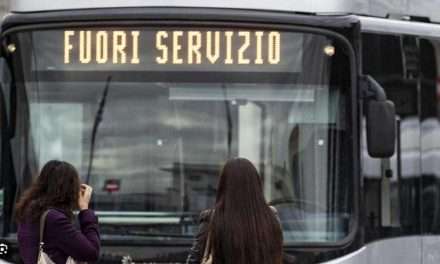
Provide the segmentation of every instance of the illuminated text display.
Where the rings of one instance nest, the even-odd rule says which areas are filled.
[[[235,30],[223,29],[198,29],[190,28],[178,29],[174,28],[158,29],[100,29],[90,28],[76,29],[57,31],[48,31],[43,33],[46,41],[44,49],[52,49],[52,56],[45,61],[43,65],[38,65],[38,70],[54,69],[59,70],[104,70],[167,71],[194,70],[203,71],[294,71],[302,54],[301,34],[270,30],[255,30],[239,29]]]

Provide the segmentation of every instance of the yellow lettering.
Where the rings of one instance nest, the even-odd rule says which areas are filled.
[[[123,31],[114,31],[113,34],[113,63],[115,64],[122,63],[122,64],[126,63],[126,57],[127,57],[125,52],[126,44],[126,33]]]
[[[226,53],[225,64],[233,64],[232,53],[232,37],[234,33],[233,31],[227,31],[225,32],[226,40]]]
[[[256,53],[255,64],[263,64],[262,53],[262,39],[264,32],[260,31],[256,31],[258,32],[255,32],[256,40],[257,40],[256,45]]]
[[[75,32],[73,31],[65,31],[64,34],[64,63],[66,64],[70,63],[70,52],[73,48],[73,46],[70,42],[70,37],[74,36],[75,34]]]
[[[278,64],[280,61],[280,33],[275,31],[273,31],[269,33],[268,44],[268,60],[270,64]]]
[[[167,46],[162,43],[162,40],[168,37],[168,33],[165,31],[160,31],[156,33],[156,49],[162,51],[162,55],[157,57],[156,58],[156,62],[159,64],[163,64],[167,63],[168,59],[168,50]]]
[[[158,54],[155,58],[156,63],[161,64],[203,64],[201,63],[232,65],[230,64],[245,65],[253,64],[260,65],[265,63],[273,65],[281,63],[281,33],[277,31],[254,31],[242,30],[212,31],[196,30],[184,31],[177,30],[175,31],[157,31],[155,41]],[[111,63],[116,64],[140,64],[140,44],[141,33],[139,30],[125,31],[121,30],[107,31],[77,30],[79,31],[65,30],[64,35],[64,64],[70,64],[74,59],[75,63],[88,64],[92,62],[99,64]]]
[[[96,37],[96,60],[98,64],[102,64],[107,63],[108,59],[108,35],[106,31],[98,31]]]
[[[80,31],[80,62],[84,64],[89,63],[90,63],[91,59],[91,31]]]
[[[138,31],[133,31],[131,32],[132,38],[132,55],[131,64],[138,64],[140,63],[139,54],[139,38],[140,32]]]
[[[201,56],[202,56],[200,51],[201,45],[201,41],[202,37],[201,32],[197,31],[189,31],[188,34],[188,64],[193,64],[193,58],[195,54],[195,63],[197,64],[201,64]]]
[[[212,33],[211,31],[207,31],[206,48],[207,48],[206,53],[207,53],[206,56],[211,63],[214,64],[218,59],[220,55],[219,53],[220,45],[220,33],[219,31],[215,31],[214,34],[214,53],[212,53]]]
[[[179,58],[179,52],[181,49],[180,39],[183,35],[183,31],[174,31],[173,34],[173,64],[181,64],[183,63],[183,59],[181,58]]]
[[[249,46],[250,44],[250,32],[246,31],[240,31],[239,34],[240,37],[244,37],[244,42],[243,44],[238,51],[238,64],[249,64],[250,62],[250,60],[246,58],[244,58],[244,53]]]

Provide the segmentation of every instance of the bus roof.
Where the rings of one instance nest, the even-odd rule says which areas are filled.
[[[433,22],[440,22],[440,0],[331,0],[317,0],[297,1],[275,0],[212,0],[208,1],[204,0],[104,0],[64,0],[60,1],[46,0],[10,0],[11,12],[36,12],[61,10],[107,8],[132,7],[196,7],[219,8],[231,8],[261,10],[286,11],[325,14],[355,14],[379,17],[386,17],[390,15],[398,15],[423,17],[428,19]]]

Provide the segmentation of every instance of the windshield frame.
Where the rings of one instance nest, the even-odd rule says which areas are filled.
[[[357,101],[358,103],[357,86],[357,78],[358,70],[356,66],[355,52],[353,46],[346,37],[336,32],[321,28],[317,28],[293,25],[283,24],[250,23],[234,22],[230,21],[226,22],[198,21],[178,21],[173,20],[161,21],[137,21],[104,21],[82,22],[58,23],[51,23],[36,25],[19,26],[11,28],[2,33],[2,38],[7,40],[9,35],[19,32],[47,29],[62,29],[66,27],[92,27],[99,26],[103,27],[110,26],[171,26],[219,27],[228,28],[236,27],[262,29],[268,30],[272,29],[295,32],[310,33],[324,35],[333,39],[345,47],[345,51],[348,55],[350,62],[350,78],[351,86],[348,92],[349,98],[347,98],[348,107],[351,111],[351,120],[347,119],[353,140],[351,143],[352,153],[352,178],[350,182],[354,185],[352,195],[354,200],[349,222],[349,231],[344,238],[335,242],[293,242],[285,243],[283,247],[290,248],[318,248],[339,247],[349,244],[355,237],[359,228],[359,203],[360,169],[359,141],[358,126],[359,120],[357,120],[358,112]],[[14,78],[14,85],[18,85],[15,80],[24,80],[21,62],[19,61],[12,63],[9,57],[9,61]],[[15,120],[16,116],[16,109],[11,109],[11,120]],[[16,105],[11,101],[12,106]],[[192,242],[188,240],[188,245]]]

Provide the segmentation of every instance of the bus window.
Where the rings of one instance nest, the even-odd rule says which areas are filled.
[[[439,157],[440,141],[438,138],[438,134],[440,126],[439,103],[439,89],[438,78],[440,71],[439,67],[440,57],[439,40],[419,39],[420,55],[420,83],[421,111],[420,115],[421,121],[421,152],[422,182],[421,190],[422,212],[421,218],[422,232],[430,234],[440,234],[440,171],[437,165]]]
[[[412,36],[364,34],[363,39],[368,45],[363,46],[363,66],[365,72],[372,75],[384,88],[389,99],[395,103],[398,117],[398,153],[388,161],[393,172],[393,176],[390,184],[390,198],[391,206],[389,212],[392,222],[386,225],[381,222],[381,201],[379,197],[381,193],[380,162],[364,157],[366,204],[368,220],[368,240],[373,239],[377,235],[413,234],[417,232],[438,233],[439,200],[440,196],[436,164],[438,159],[436,155],[438,143],[437,128],[439,123],[438,108],[438,85],[436,80],[438,75],[438,41],[425,39]]]
[[[398,119],[398,134],[397,153],[390,159],[385,160],[371,159],[364,152],[364,177],[367,223],[367,240],[375,239],[386,233],[393,234],[400,230],[409,233],[413,232],[419,228],[419,216],[415,213],[417,205],[411,202],[416,200],[414,196],[419,186],[420,178],[419,164],[420,160],[419,140],[420,124],[418,117],[418,103],[417,84],[416,80],[418,76],[417,65],[410,65],[410,56],[415,54],[410,47],[414,47],[415,38],[391,35],[363,34],[363,41],[369,45],[363,45],[363,64],[364,72],[373,76],[385,89],[388,99],[394,102]],[[388,178],[384,177],[384,169],[390,170],[392,177]]]

